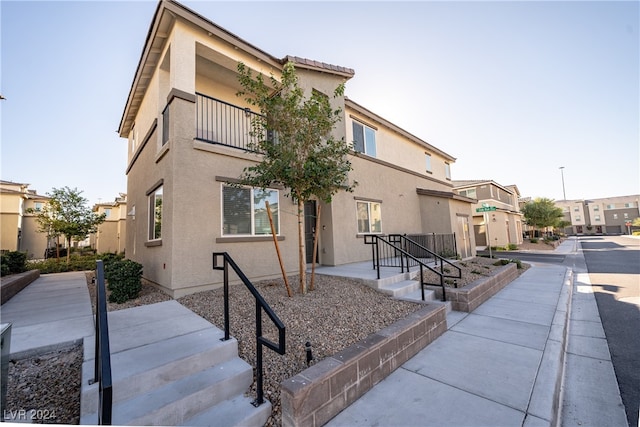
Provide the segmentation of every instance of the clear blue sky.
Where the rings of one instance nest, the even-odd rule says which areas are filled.
[[[560,166],[564,166],[564,176],[567,199],[640,194],[640,14],[638,1],[608,2],[243,2],[187,1],[183,3],[240,37],[275,56],[293,55],[353,68],[357,75],[347,83],[346,94],[353,100],[457,158],[452,168],[452,179],[491,179],[504,185],[517,184],[523,196],[563,199]],[[0,102],[1,126],[1,179],[28,183],[42,195],[55,187],[67,186],[82,189],[91,203],[113,200],[120,192],[126,192],[126,143],[116,132],[143,45],[157,2],[153,1],[71,2],[1,1],[1,61],[0,92],[7,99]]]

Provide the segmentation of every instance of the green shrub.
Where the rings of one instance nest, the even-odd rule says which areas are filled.
[[[512,259],[511,258],[510,263],[515,263],[517,265],[517,269],[521,269],[523,268],[521,260],[517,259]]]
[[[2,265],[1,272],[2,275],[21,273],[27,270],[27,266],[26,262],[27,258],[27,253],[18,251],[9,251],[2,254],[0,264]]]
[[[142,265],[134,261],[125,259],[126,260],[115,260],[110,262],[105,268],[105,278],[108,283],[108,288],[111,292],[109,299],[110,302],[119,303],[123,303],[138,296],[141,289]]]
[[[517,245],[513,243],[509,243],[508,246],[508,250],[513,251],[513,250],[517,250]]]
[[[507,259],[500,259],[493,264],[493,265],[498,266],[503,266],[509,264],[510,261]]]
[[[538,239],[536,238],[531,238],[530,241],[530,243],[538,243]]]

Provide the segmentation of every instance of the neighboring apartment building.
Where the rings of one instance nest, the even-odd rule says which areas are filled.
[[[455,180],[454,185],[454,191],[461,195],[477,200],[473,207],[473,225],[476,244],[482,247],[489,246],[490,239],[490,246],[505,247],[511,244],[523,244],[523,215],[520,211],[519,199],[520,195],[518,188],[514,185],[503,186],[491,180]],[[485,212],[477,212],[477,209],[492,209]]]
[[[603,234],[627,234],[630,229],[630,223],[635,219],[640,217],[640,210],[639,205],[640,195],[623,196],[583,200],[558,200],[554,203],[564,211],[565,220],[572,224],[563,230],[565,234],[580,235]]]
[[[41,210],[48,200],[47,196],[38,195],[36,191],[28,188],[29,184],[0,180],[0,222],[1,226],[0,233],[0,250],[5,251],[20,251],[27,252],[28,259],[43,258],[48,244],[46,234],[38,232],[39,226],[36,220],[36,213]],[[31,209],[35,212],[30,214]]]
[[[260,161],[260,156],[245,150],[253,111],[236,94],[240,88],[237,77],[237,63],[242,62],[253,71],[278,76],[287,60],[295,64],[300,85],[308,92],[316,90],[331,96],[335,87],[355,76],[352,69],[289,56],[278,59],[232,34],[175,1],[161,0],[155,13],[119,126],[120,137],[128,138],[127,192],[128,206],[126,243],[127,257],[143,264],[145,279],[157,284],[174,297],[220,286],[222,276],[212,270],[211,252],[228,251],[249,278],[253,280],[280,276],[280,272],[269,228],[264,225],[265,199],[271,204],[286,272],[296,274],[298,248],[296,206],[282,188],[273,188],[264,193],[256,189],[232,187],[245,167]],[[353,144],[351,182],[358,182],[353,193],[339,192],[330,203],[311,202],[305,205],[307,249],[311,248],[317,204],[322,206],[318,264],[335,265],[370,260],[371,248],[365,245],[363,235],[370,233],[456,233],[458,252],[465,258],[475,255],[475,240],[469,233],[473,199],[455,194],[451,182],[451,167],[455,158],[389,122],[350,99],[341,98],[330,101],[343,111],[342,121],[334,131],[335,136]],[[307,262],[314,261],[308,249]]]
[[[98,226],[98,231],[90,236],[90,246],[95,249],[97,253],[125,253],[126,233],[127,203],[127,195],[122,193],[112,202],[100,203],[93,205],[93,212],[99,215],[105,213],[105,221]]]

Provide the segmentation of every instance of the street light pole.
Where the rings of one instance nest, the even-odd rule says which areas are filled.
[[[563,175],[564,166],[560,167],[559,168],[561,172],[562,181],[563,195],[564,200],[566,200],[565,184],[564,181],[564,173]]]

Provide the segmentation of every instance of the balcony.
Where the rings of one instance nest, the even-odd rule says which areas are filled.
[[[213,98],[200,93],[196,93],[196,140],[236,148],[247,151],[254,151],[258,141],[258,137],[252,134],[252,122],[261,115],[253,112],[248,108],[242,108],[218,99]]]

